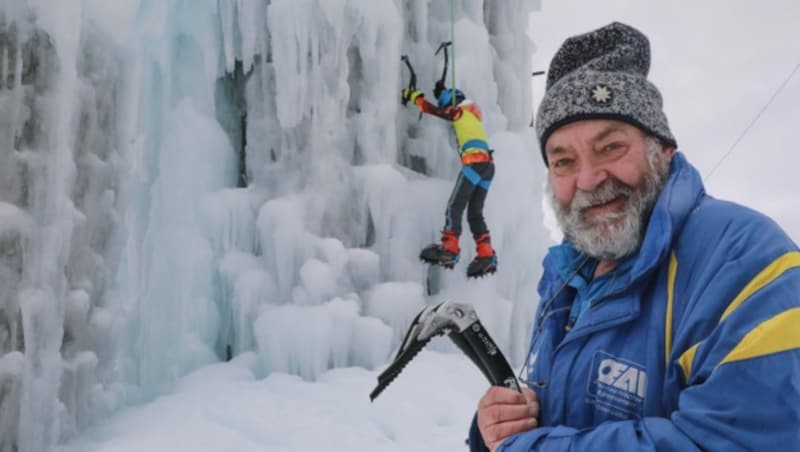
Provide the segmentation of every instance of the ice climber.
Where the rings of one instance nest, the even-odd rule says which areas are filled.
[[[458,262],[460,253],[459,238],[462,231],[462,219],[465,208],[470,229],[476,244],[477,254],[467,267],[467,277],[476,277],[495,272],[497,267],[497,256],[492,246],[490,234],[483,216],[483,207],[495,170],[492,154],[485,131],[482,124],[481,111],[475,102],[466,98],[463,92],[457,89],[446,88],[443,83],[438,83],[434,93],[437,100],[437,106],[425,100],[422,90],[407,88],[402,91],[402,100],[412,102],[421,112],[433,115],[452,122],[460,154],[461,168],[445,211],[445,223],[442,233],[441,243],[434,243],[424,248],[420,254],[420,259],[430,264],[438,265],[451,269]]]

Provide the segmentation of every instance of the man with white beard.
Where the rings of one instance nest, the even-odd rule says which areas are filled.
[[[537,114],[536,128],[548,173],[548,192],[566,240],[549,250],[539,286],[540,297],[523,381],[528,387],[521,393],[492,386],[479,401],[469,440],[471,451],[660,450],[796,450],[800,445],[800,250],[773,221],[758,212],[707,196],[699,174],[686,160],[669,128],[658,89],[646,78],[650,62],[649,42],[643,34],[630,26],[617,23],[566,40],[551,62],[546,93]]]

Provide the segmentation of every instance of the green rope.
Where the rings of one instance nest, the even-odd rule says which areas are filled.
[[[452,94],[451,98],[452,106],[456,106],[456,98],[455,94],[456,84],[456,69],[455,60],[456,56],[455,49],[454,19],[455,18],[454,9],[454,0],[450,0],[451,26],[452,57]]]

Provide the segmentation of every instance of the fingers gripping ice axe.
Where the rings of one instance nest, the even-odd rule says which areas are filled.
[[[411,324],[398,352],[391,364],[378,376],[378,384],[370,394],[370,399],[374,400],[400,373],[406,365],[433,337],[447,334],[453,341],[478,367],[493,386],[501,386],[520,391],[520,387],[511,367],[497,346],[479,320],[477,314],[471,305],[448,300],[434,306],[428,306],[419,313]]]

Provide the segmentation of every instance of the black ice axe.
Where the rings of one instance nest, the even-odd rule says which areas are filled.
[[[410,73],[410,78],[408,86],[408,90],[411,91],[416,90],[416,81],[417,79],[416,74],[411,64],[407,55],[401,55],[401,59],[407,66]],[[407,105],[407,99],[402,99],[402,103],[404,106]]]
[[[412,91],[417,89],[416,85],[417,77],[415,72],[413,68],[407,55],[402,55],[401,59],[406,65],[410,73],[410,78],[408,86],[408,90]],[[402,101],[402,105],[406,107],[408,99],[403,98]],[[419,113],[419,119],[423,118],[422,117],[422,112]]]
[[[378,377],[378,384],[370,394],[371,402],[397,377],[406,365],[433,337],[447,334],[450,338],[471,360],[481,371],[493,386],[502,386],[521,392],[519,384],[509,364],[478,318],[477,314],[471,305],[448,300],[437,305],[424,308],[415,318],[411,324],[399,350],[393,361]]]
[[[452,41],[447,41],[441,43],[435,52],[435,55],[437,55],[442,51],[444,51],[444,63],[442,73],[440,79],[436,81],[434,89],[434,96],[438,99],[441,94],[445,89],[445,79],[446,79],[449,61],[448,51],[448,47],[453,45]]]

